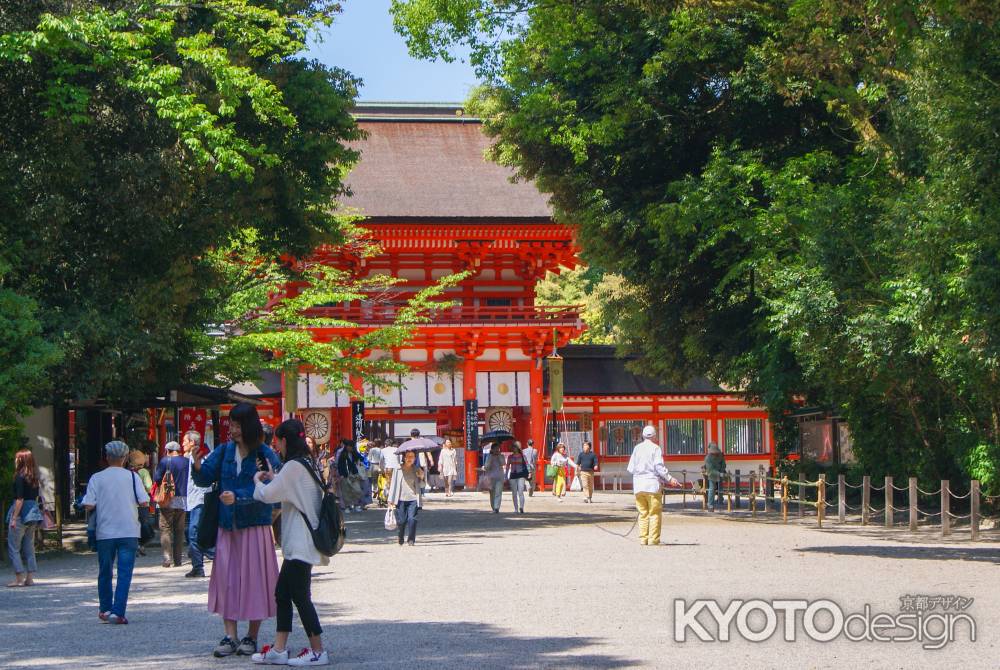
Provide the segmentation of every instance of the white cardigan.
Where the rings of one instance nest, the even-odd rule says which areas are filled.
[[[301,462],[293,460],[284,464],[272,481],[266,484],[258,480],[255,484],[254,499],[268,504],[281,503],[281,547],[284,560],[298,560],[314,565],[327,565],[330,560],[316,549],[311,534],[302,517],[300,510],[305,511],[314,529],[318,523],[318,514],[322,498],[322,490]]]

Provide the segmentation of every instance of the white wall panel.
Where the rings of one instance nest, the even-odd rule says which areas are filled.
[[[428,401],[429,406],[439,406],[448,407],[461,405],[462,393],[461,395],[460,376],[457,380],[448,374],[436,374],[430,373],[428,377],[429,394]]]
[[[402,379],[404,386],[402,390],[402,407],[424,407],[429,405],[427,395],[429,381],[426,373],[419,372],[403,376]]]

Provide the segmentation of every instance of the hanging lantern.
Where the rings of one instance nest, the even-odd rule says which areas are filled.
[[[551,407],[553,411],[557,412],[562,410],[563,404],[564,377],[563,372],[564,359],[556,354],[546,357],[549,374],[549,391]]]

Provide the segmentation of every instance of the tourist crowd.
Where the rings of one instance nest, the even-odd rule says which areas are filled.
[[[326,496],[335,494],[335,509],[360,512],[373,503],[386,507],[385,528],[395,531],[399,545],[415,545],[418,516],[429,488],[437,451],[437,473],[445,498],[453,495],[459,455],[450,439],[437,450],[414,429],[409,442],[343,440],[332,453],[307,438],[302,422],[291,418],[267,432],[253,405],[240,403],[230,411],[229,441],[213,449],[203,446],[200,433],[191,431],[165,445],[165,456],[150,475],[145,455],[116,440],[103,447],[107,467],[91,477],[81,503],[88,511],[88,540],[98,556],[98,619],[109,624],[127,624],[126,607],[137,554],[153,534],[153,519],[157,510],[163,568],[181,567],[185,550],[190,563],[186,578],[205,578],[205,560],[214,561],[208,585],[207,609],[221,617],[224,635],[213,651],[214,656],[248,655],[254,663],[300,666],[325,665],[331,662],[322,642],[322,627],[311,596],[312,567],[328,564],[330,552],[320,550],[317,537]],[[31,452],[23,449],[15,456],[14,503],[8,514],[8,550],[16,575],[8,586],[31,586],[36,570],[33,536],[44,519],[38,471]],[[505,485],[509,488],[515,514],[525,513],[525,498],[533,496],[539,457],[531,439],[524,448],[513,440],[505,451],[498,442],[489,445],[477,473],[479,490],[488,491],[492,513],[500,512]],[[660,544],[661,487],[678,484],[666,470],[654,427],[646,426],[629,462],[642,545]],[[585,502],[591,502],[599,460],[587,442],[574,460],[559,441],[547,465],[545,474],[554,482],[552,493],[561,503],[572,477]],[[725,472],[725,459],[713,443],[705,463],[713,508],[720,474]],[[310,646],[292,654],[288,648],[294,606]],[[276,618],[276,634],[272,645],[258,645],[261,622]],[[275,545],[280,544],[283,560],[279,568]]]

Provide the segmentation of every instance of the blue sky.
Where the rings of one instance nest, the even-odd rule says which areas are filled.
[[[477,80],[470,66],[461,62],[449,63],[420,61],[409,56],[403,38],[394,32],[389,11],[390,0],[344,0],[342,13],[331,27],[324,31],[321,42],[311,45],[307,55],[328,65],[342,67],[364,80],[358,97],[362,101],[463,102]]]

